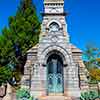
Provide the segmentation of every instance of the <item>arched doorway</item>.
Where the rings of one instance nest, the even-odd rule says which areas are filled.
[[[63,93],[64,89],[63,76],[63,61],[61,57],[57,54],[53,53],[55,54],[50,55],[47,60],[47,74],[48,88],[48,94],[54,94]]]

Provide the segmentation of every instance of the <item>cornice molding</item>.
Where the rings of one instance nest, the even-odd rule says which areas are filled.
[[[47,16],[45,15],[49,16],[47,15],[51,16],[54,15],[54,16],[58,15],[56,16],[62,16],[60,15],[65,16],[67,16],[69,14],[65,12],[63,13],[41,13],[42,16]]]

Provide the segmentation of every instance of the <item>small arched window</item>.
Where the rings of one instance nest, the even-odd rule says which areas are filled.
[[[56,22],[52,22],[49,26],[49,32],[55,32],[59,31],[59,26]]]

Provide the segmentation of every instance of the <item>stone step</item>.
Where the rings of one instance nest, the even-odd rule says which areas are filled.
[[[61,96],[47,96],[39,98],[39,100],[73,100],[69,97]]]

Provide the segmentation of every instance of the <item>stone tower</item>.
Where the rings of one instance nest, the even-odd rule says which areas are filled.
[[[79,100],[80,94],[80,90],[85,90],[87,87],[87,80],[85,76],[85,68],[83,63],[81,59],[82,52],[80,50],[70,43],[69,34],[68,36],[67,28],[67,24],[65,18],[66,14],[64,11],[64,0],[44,0],[44,7],[43,20],[41,26],[41,31],[40,36],[39,43],[28,51],[27,54],[27,59],[26,64],[24,68],[24,75],[22,79],[22,86],[26,87],[26,88],[30,89],[31,94],[37,97],[45,96],[50,97],[54,97],[58,96],[74,98],[74,100]],[[60,100],[65,100],[63,97],[63,99],[59,99]],[[51,100],[46,98],[45,100]],[[71,100],[69,99],[65,99],[67,100]],[[54,100],[58,100],[58,99],[56,99]]]

